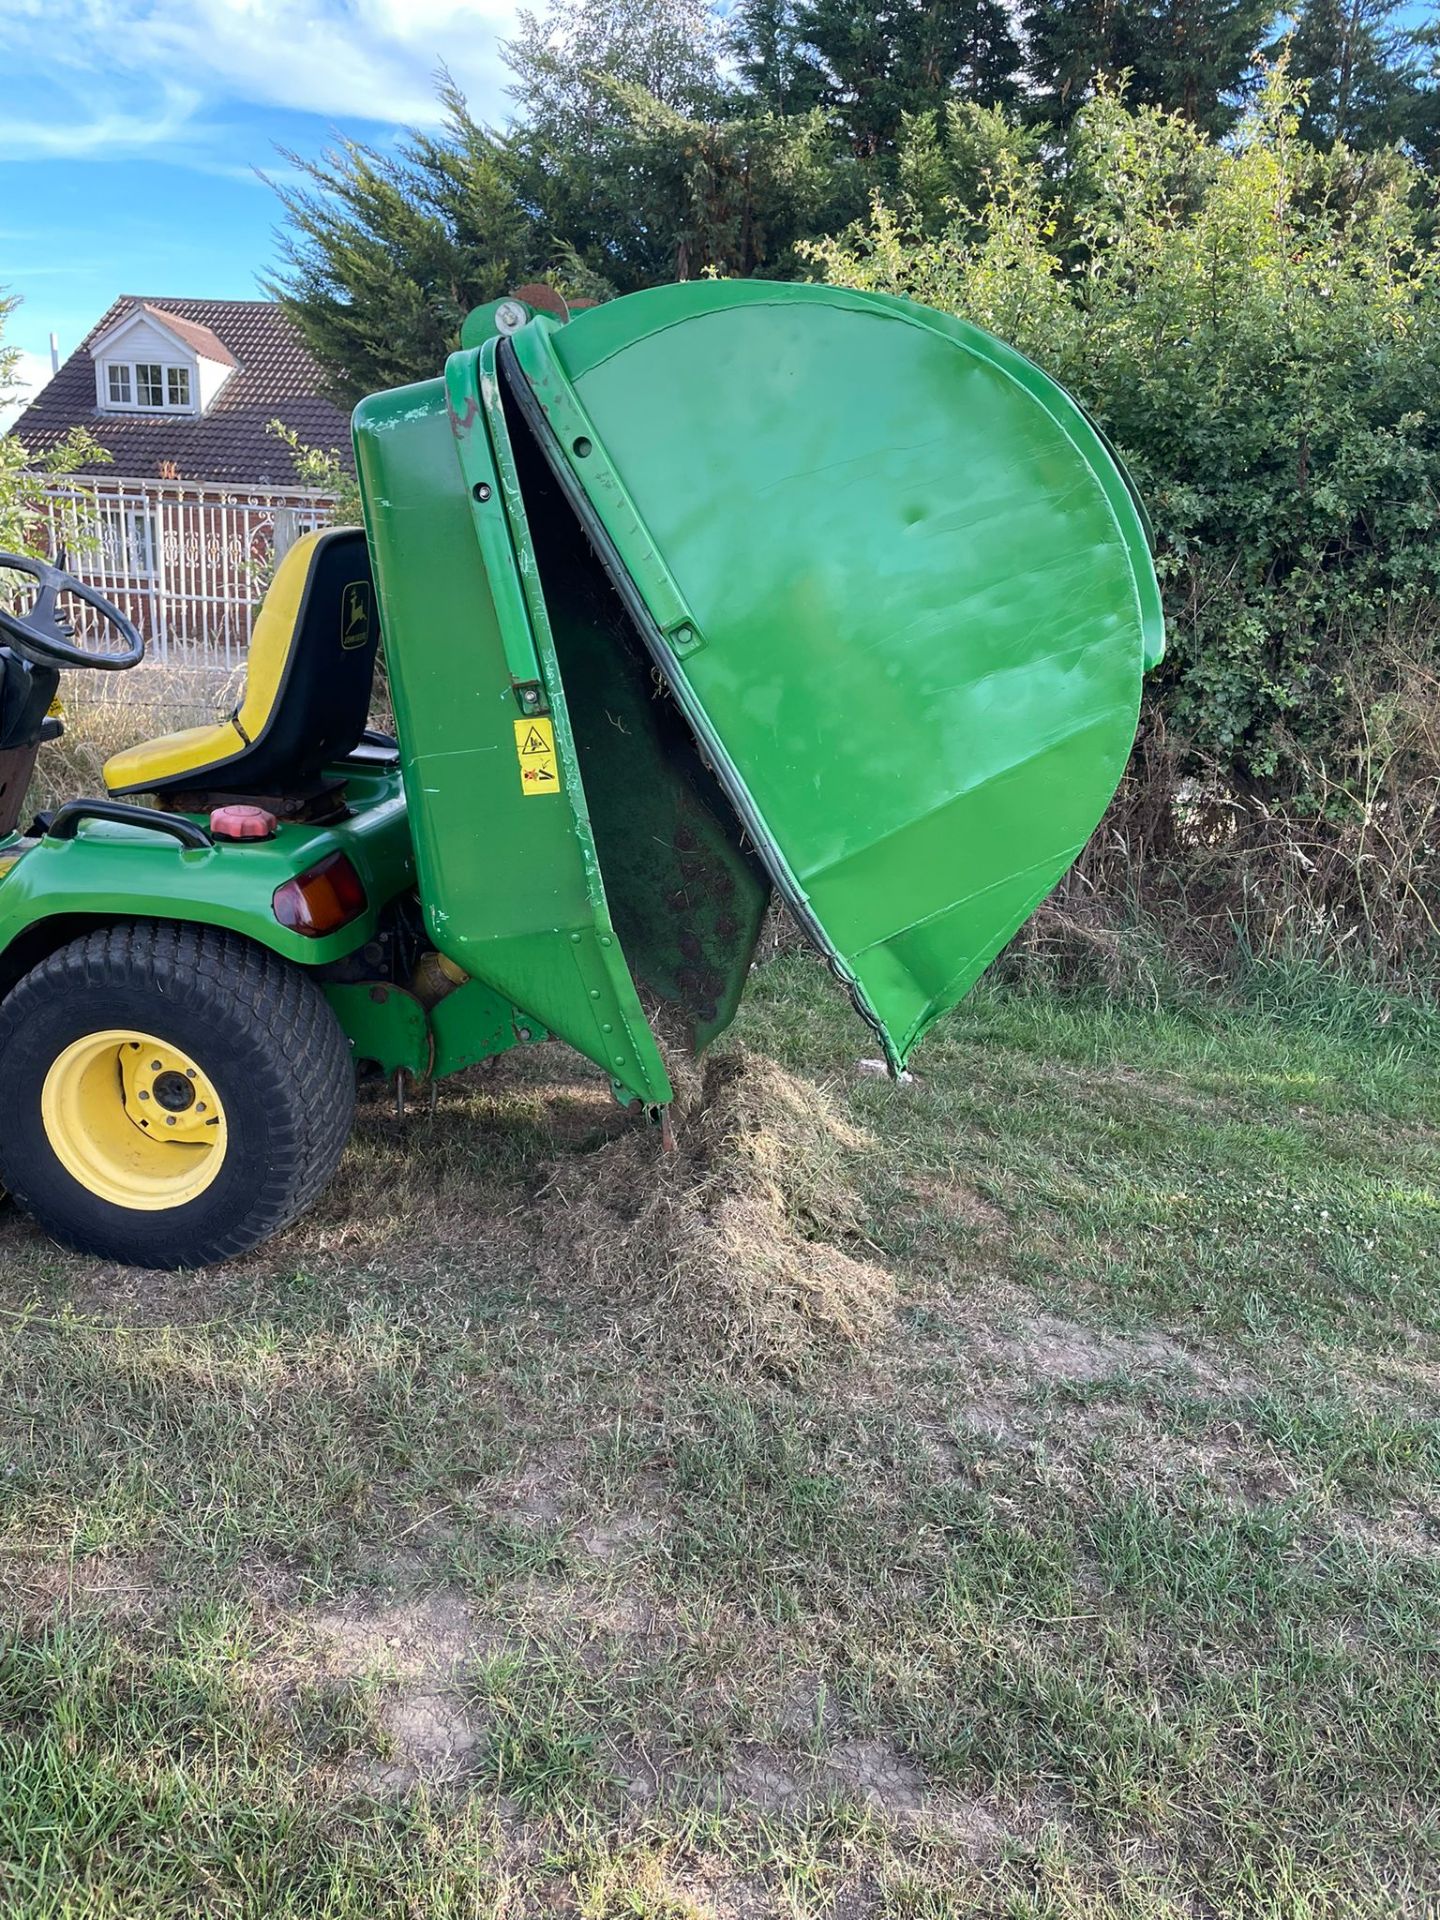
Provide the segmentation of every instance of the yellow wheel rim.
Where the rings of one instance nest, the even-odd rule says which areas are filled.
[[[50,1067],[41,1094],[42,1119],[50,1145],[67,1172],[88,1191],[115,1205],[141,1212],[179,1208],[205,1191],[220,1172],[228,1146],[225,1112],[211,1081],[189,1056],[171,1045],[139,1031],[114,1029],[88,1035],[67,1046]]]

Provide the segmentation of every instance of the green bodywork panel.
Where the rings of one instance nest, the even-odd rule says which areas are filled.
[[[368,399],[355,412],[355,446],[364,491],[425,923],[438,951],[600,1065],[625,1092],[652,1104],[669,1100],[668,1077],[624,959],[609,908],[548,626],[534,621],[483,413],[479,349],[453,355],[446,378]],[[520,688],[543,686],[558,778],[549,791],[527,791],[516,722],[527,723]]]
[[[354,1059],[374,1064],[387,1076],[402,1070],[418,1079],[430,1075],[434,1052],[426,1009],[411,992],[391,982],[376,981],[355,983],[327,983],[324,992],[348,1038]]]
[[[415,884],[404,797],[394,776],[361,782],[356,813],[336,825],[282,825],[273,840],[186,850],[165,834],[102,821],[82,823],[73,840],[40,839],[21,853],[0,881],[0,960],[18,937],[58,916],[78,925],[124,919],[157,919],[220,926],[244,935],[304,966],[321,966],[344,957],[374,938],[382,906]],[[282,927],[271,906],[278,887],[337,850],[347,854],[365,884],[366,912],[333,935],[310,939]]]
[[[349,1039],[355,1059],[377,1065],[388,1076],[401,1069],[416,1079],[446,1077],[520,1044],[545,1040],[550,1035],[478,980],[470,980],[428,1009],[408,989],[390,982],[328,983],[324,991]]]
[[[220,926],[245,936],[310,969],[345,960],[376,937],[382,908],[415,886],[410,830],[399,776],[347,771],[352,809],[349,818],[325,827],[282,825],[272,841],[186,850],[166,835],[100,821],[83,824],[73,841],[0,842],[0,962],[18,936],[51,923],[64,939],[109,920],[157,919]],[[448,1075],[518,1044],[549,1038],[545,1029],[478,981],[468,981],[428,1010],[406,987],[385,981],[325,981],[321,983],[358,1060],[371,1061],[389,1075],[402,1069],[416,1078]],[[346,853],[365,884],[368,911],[335,934],[317,940],[294,934],[275,920],[272,902],[277,888],[337,850]]]
[[[552,1037],[544,1027],[487,987],[482,981],[472,979],[437,1003],[429,1013],[433,1054],[432,1071],[437,1078],[452,1074],[501,1053],[518,1044],[540,1043]]]
[[[694,282],[641,294],[586,312],[563,327],[538,316],[499,349],[518,366],[517,392],[534,396],[548,459],[627,594],[636,625],[780,890],[829,956],[898,1067],[933,1021],[953,1005],[1075,859],[1111,799],[1134,739],[1142,675],[1163,650],[1160,602],[1142,513],[1123,471],[1080,409],[1033,364],[973,326],[902,301],[818,286]]]
[[[73,841],[0,842],[0,962],[18,936],[53,925],[65,939],[106,921],[150,919],[219,926],[241,934],[310,969],[345,960],[376,937],[383,908],[415,887],[410,831],[399,776],[347,771],[352,810],[348,818],[323,827],[282,825],[273,840],[189,850],[159,832],[98,821],[83,824]],[[458,986],[429,1010],[404,986],[385,981],[322,981],[356,1059],[372,1062],[388,1074],[402,1069],[417,1078],[453,1073],[523,1042],[546,1039],[547,1032],[477,980]],[[272,902],[277,888],[337,850],[346,853],[365,884],[367,911],[334,935],[317,939],[290,932],[275,919]]]

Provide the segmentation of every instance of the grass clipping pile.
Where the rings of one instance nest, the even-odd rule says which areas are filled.
[[[567,1260],[570,1283],[587,1284],[638,1321],[642,1336],[684,1351],[691,1362],[704,1353],[731,1367],[795,1374],[822,1351],[864,1346],[887,1325],[895,1301],[893,1276],[870,1259],[850,1167],[867,1142],[836,1110],[826,1091],[745,1050],[735,1049],[675,1072],[675,1152],[663,1154],[656,1129],[638,1127],[555,1169],[544,1191],[546,1244]]]

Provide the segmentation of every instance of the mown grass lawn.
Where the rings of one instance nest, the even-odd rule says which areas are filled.
[[[442,1092],[433,1115],[368,1104],[340,1181],[314,1217],[246,1263],[188,1278],[107,1270],[58,1252],[13,1212],[0,1219],[0,1906],[7,1916],[699,1916],[1294,1916],[1425,1914],[1440,1890],[1440,1033],[1424,1011],[1342,996],[1156,1009],[987,988],[926,1044],[908,1088],[856,1075],[868,1040],[817,965],[786,955],[758,974],[738,1035],[837,1118],[850,1205],[841,1250],[887,1278],[885,1311],[857,1342],[816,1333],[780,1370],[703,1336],[705,1298],[573,1267],[566,1206],[612,1123],[600,1088],[548,1048]],[[838,1232],[794,1199],[797,1234]]]

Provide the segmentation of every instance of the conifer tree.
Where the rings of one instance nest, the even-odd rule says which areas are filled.
[[[1308,88],[1301,130],[1317,144],[1327,146],[1337,141],[1369,150],[1413,137],[1418,131],[1422,74],[1421,42],[1411,21],[1415,10],[1403,0],[1304,0],[1288,42],[1291,73]]]
[[[1130,100],[1176,112],[1207,133],[1221,133],[1231,124],[1275,15],[1274,0],[1032,0],[1026,15],[1030,75],[1041,116],[1065,125],[1092,94],[1097,80],[1125,81]]]
[[[866,160],[893,154],[904,114],[936,109],[951,99],[989,105],[1013,102],[1017,97],[1022,58],[1014,32],[1011,10],[1000,0],[810,0],[797,11],[793,25],[803,74],[835,116],[855,154]]]
[[[543,266],[542,238],[518,191],[515,163],[503,139],[478,125],[448,74],[439,84],[445,124],[435,133],[411,133],[394,158],[347,140],[317,161],[285,155],[309,184],[276,187],[289,223],[279,240],[280,264],[265,289],[284,304],[341,403],[351,404],[365,393],[437,372],[458,341],[460,324],[471,307],[501,296]]]

